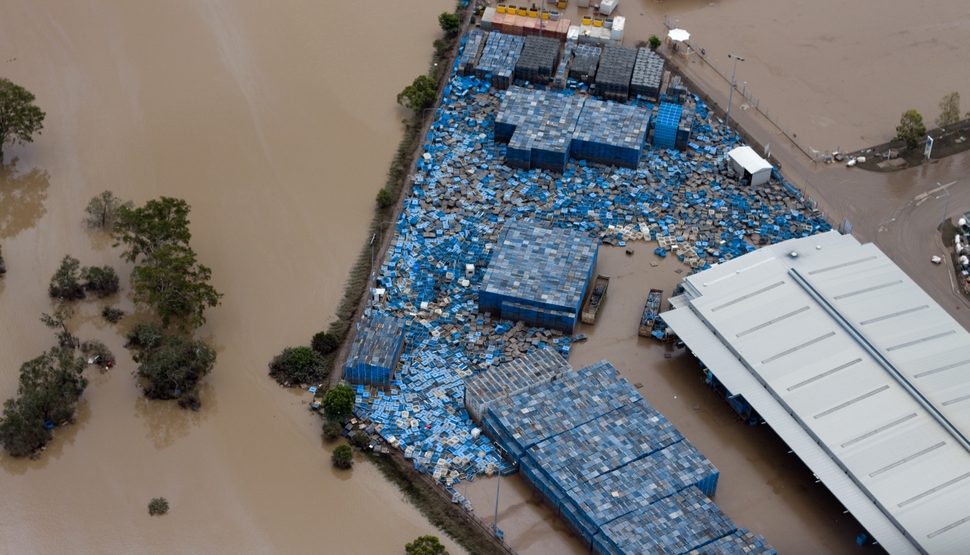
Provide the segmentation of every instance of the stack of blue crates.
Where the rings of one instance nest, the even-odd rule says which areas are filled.
[[[597,555],[623,555],[629,553],[645,553],[663,555],[681,555],[735,533],[737,529],[733,522],[705,495],[695,487],[691,486],[678,493],[623,516],[603,526],[593,541],[593,553]]]
[[[485,46],[475,69],[475,76],[479,79],[490,80],[491,84],[500,89],[508,89],[512,83],[515,66],[520,55],[525,41],[524,37],[505,34],[493,31],[488,34]]]
[[[491,256],[489,267],[479,289],[478,313],[490,313],[494,317],[523,322],[531,326],[555,329],[571,333],[595,267],[599,245],[586,234],[570,229],[551,229],[513,219],[505,225],[499,236],[497,247]]]
[[[363,384],[389,388],[395,367],[401,354],[405,336],[405,321],[392,315],[383,313],[373,313],[368,317],[363,318],[359,325],[346,366],[346,379],[353,384]]]
[[[654,410],[608,362],[602,361],[573,373],[562,375],[554,381],[543,381],[528,392],[495,400],[487,409],[483,429],[517,462],[524,478],[566,522],[586,547],[601,555],[621,555],[645,553],[684,554],[736,533],[737,528],[710,500],[716,489],[720,472],[660,414]]]
[[[661,103],[654,121],[653,145],[658,148],[662,148],[671,149],[675,148],[679,129],[681,124],[681,118],[683,111],[683,106],[673,103]]]
[[[484,32],[477,28],[469,32],[466,38],[459,61],[458,67],[457,71],[458,75],[465,76],[473,75],[475,72],[475,65],[484,45],[486,36]]]
[[[481,423],[485,410],[495,402],[535,388],[564,374],[573,370],[569,363],[553,348],[541,348],[493,369],[479,373],[465,380],[465,409],[476,422]]]
[[[506,164],[510,167],[525,169],[539,168],[559,172],[564,172],[570,153],[571,137],[585,100],[579,97],[543,91],[512,87],[505,95],[495,122],[495,142],[508,142],[506,153]]]
[[[637,168],[649,128],[650,114],[648,110],[639,106],[613,103],[590,98],[586,101],[572,137],[571,157],[618,167]]]
[[[692,555],[778,555],[776,550],[772,547],[763,536],[754,534],[743,528],[733,534],[726,536],[689,553]]]

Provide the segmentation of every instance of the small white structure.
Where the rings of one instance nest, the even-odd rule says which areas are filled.
[[[744,177],[750,179],[750,185],[760,185],[768,182],[771,176],[772,165],[762,158],[749,146],[742,146],[731,150],[728,155],[736,171]]]
[[[606,16],[609,16],[617,6],[619,0],[601,0],[599,9],[599,13]]]

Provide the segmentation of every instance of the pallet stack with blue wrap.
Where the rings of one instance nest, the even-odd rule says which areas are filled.
[[[389,387],[393,378],[394,370],[402,351],[405,335],[405,321],[386,313],[373,313],[368,317],[364,317],[359,324],[346,365],[346,378],[350,383],[370,385],[381,387]]]
[[[637,168],[649,127],[650,117],[649,110],[639,106],[613,103],[590,98],[586,101],[572,136],[571,154],[573,158],[620,167]]]
[[[516,63],[524,45],[524,37],[505,34],[493,31],[488,34],[485,45],[480,58],[475,68],[475,76],[479,79],[489,80],[493,86],[499,89],[506,89],[510,87],[512,82]]]
[[[556,329],[571,334],[596,263],[598,245],[583,234],[572,230],[552,229],[513,220],[504,226],[479,290],[478,313],[488,313],[506,319],[524,322],[528,325]]]
[[[568,363],[554,348],[540,348],[524,356],[490,370],[476,374],[465,380],[465,408],[474,421],[481,423],[486,411],[493,403],[530,390],[572,371],[572,367]]]
[[[683,106],[672,103],[661,103],[654,121],[653,145],[658,148],[673,149],[675,148],[679,130],[681,126],[681,118],[683,111]]]
[[[475,71],[475,66],[484,44],[486,35],[481,30],[476,28],[469,32],[463,45],[461,55],[459,59],[457,73],[462,76],[474,75]]]

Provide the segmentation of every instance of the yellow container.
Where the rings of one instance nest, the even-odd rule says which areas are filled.
[[[531,18],[537,18],[538,16],[538,10],[529,9],[528,12],[528,16]]]
[[[497,4],[496,11],[496,13],[503,14],[507,13],[506,12],[506,5],[504,4]]]
[[[593,21],[593,26],[596,27],[602,27],[603,23],[603,19],[601,18],[595,18]]]
[[[558,9],[565,9],[567,6],[567,2],[565,1],[558,1],[556,5]]]
[[[548,20],[549,18],[549,12],[545,11],[543,11],[542,15],[542,19],[544,20]]]
[[[591,25],[592,23],[592,17],[588,16],[583,16],[582,21],[582,25],[587,26]]]
[[[516,13],[516,14],[520,16],[527,16],[528,12],[527,8],[523,7],[519,7]]]

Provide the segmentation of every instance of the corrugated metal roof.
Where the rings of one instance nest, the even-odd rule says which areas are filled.
[[[689,306],[664,314],[665,320],[734,393],[740,393],[766,419],[890,553],[911,553],[915,546],[927,554],[957,553],[970,543],[970,433],[970,335],[872,244],[860,245],[854,238],[833,232],[770,246],[684,279]],[[885,527],[891,521],[912,543],[907,549],[903,536]]]

